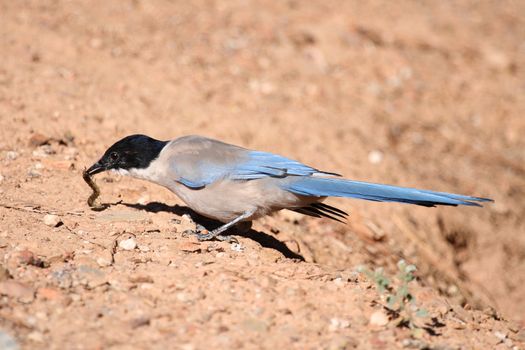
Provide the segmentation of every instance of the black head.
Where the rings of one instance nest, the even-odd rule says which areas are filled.
[[[138,169],[147,168],[152,161],[157,158],[160,152],[167,143],[167,141],[160,141],[144,135],[130,135],[120,140],[107,149],[101,159],[87,170],[88,175],[93,175],[108,170],[114,169],[116,170],[121,169],[128,170],[134,168]]]

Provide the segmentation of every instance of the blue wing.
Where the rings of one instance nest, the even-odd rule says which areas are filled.
[[[212,160],[202,159],[198,160],[192,168],[191,174],[180,176],[179,181],[188,187],[197,189],[212,183],[219,179],[227,179],[244,181],[258,179],[266,177],[272,177],[283,178],[289,176],[310,176],[317,173],[321,174],[339,176],[334,173],[323,172],[294,160],[270,153],[257,151],[248,151],[235,162],[227,162],[219,163],[216,158]]]
[[[288,176],[310,176],[314,174],[337,175],[333,173],[323,172],[294,160],[267,152],[253,151],[198,136],[188,136],[176,140],[169,146],[172,153],[170,161],[170,166],[179,182],[190,188],[199,189],[220,179],[227,179],[245,181],[269,177],[284,178]]]
[[[323,172],[294,160],[270,153],[257,151],[249,151],[247,154],[246,161],[238,164],[233,168],[229,176],[229,178],[237,180],[250,180],[270,176],[283,178],[289,176],[310,176],[317,173],[321,174],[338,176],[339,174]]]

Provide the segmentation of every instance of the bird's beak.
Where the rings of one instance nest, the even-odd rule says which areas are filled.
[[[104,171],[106,170],[105,166],[104,166],[99,162],[97,162],[91,166],[87,171],[87,174],[91,176]]]

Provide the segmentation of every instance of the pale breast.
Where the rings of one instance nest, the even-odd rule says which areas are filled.
[[[219,180],[212,184],[200,189],[192,189],[178,183],[168,187],[176,194],[192,209],[202,215],[224,222],[230,221],[241,215],[248,210],[252,210],[256,213],[245,221],[253,220],[268,214],[274,211],[289,207],[299,207],[304,205],[306,201],[311,202],[312,198],[308,199],[283,190],[277,185],[276,179],[267,178],[258,180],[244,181]]]

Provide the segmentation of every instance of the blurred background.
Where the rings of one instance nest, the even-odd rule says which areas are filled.
[[[349,226],[279,215],[277,220],[298,220],[312,261],[337,266],[357,263],[354,253],[327,246],[322,240],[331,235],[361,253],[368,265],[388,267],[402,257],[418,265],[421,281],[466,304],[483,308],[491,305],[510,319],[522,320],[525,313],[525,172],[525,1],[263,1],[251,0],[141,1],[6,1],[0,1],[0,151],[25,148],[30,135],[37,132],[51,137],[73,139],[87,165],[116,140],[131,133],[143,133],[164,140],[188,134],[200,134],[243,146],[285,155],[321,169],[341,173],[348,178],[494,198],[496,203],[480,208],[428,208],[347,200],[329,202],[351,212]]]

